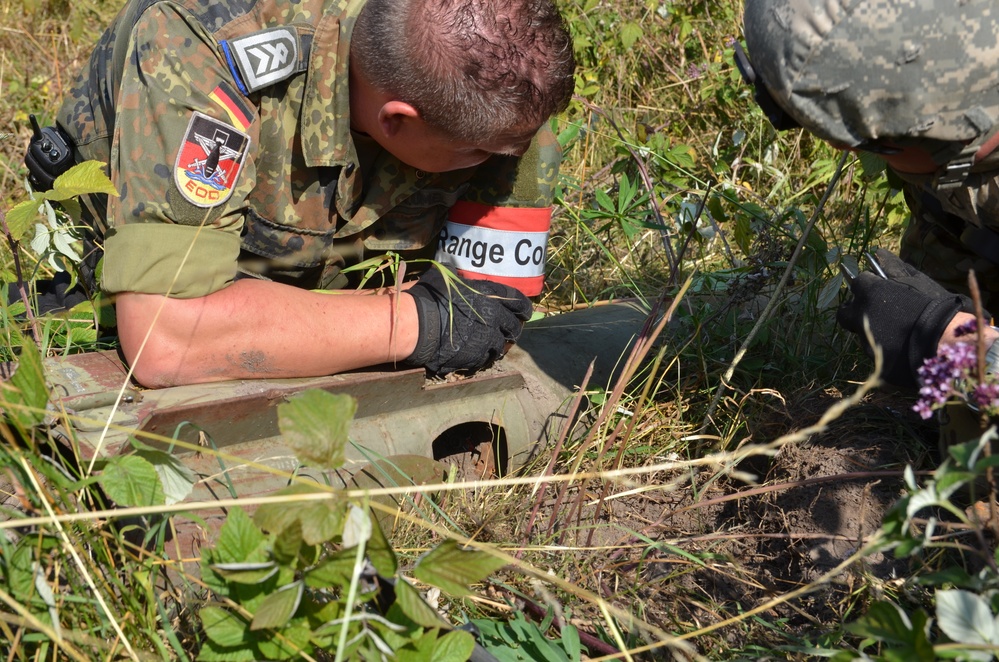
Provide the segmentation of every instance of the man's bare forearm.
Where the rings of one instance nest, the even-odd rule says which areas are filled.
[[[412,353],[418,337],[418,321],[412,296],[395,294],[367,295],[360,293],[317,293],[266,281],[241,280],[224,289],[202,298],[173,299],[158,295],[123,293],[117,299],[118,328],[122,349],[140,383],[152,387],[238,379],[317,376],[406,359]]]

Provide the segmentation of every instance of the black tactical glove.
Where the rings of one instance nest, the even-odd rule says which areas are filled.
[[[885,249],[878,249],[875,254],[882,267],[887,279],[868,272],[861,273],[851,284],[852,298],[841,306],[837,313],[837,321],[846,330],[859,335],[869,356],[873,353],[866,340],[862,319],[867,316],[875,342],[882,347],[884,358],[883,378],[889,383],[902,388],[915,388],[917,384],[917,369],[923,365],[924,360],[936,354],[939,341],[947,326],[958,312],[973,312],[973,303],[969,297],[951,293],[927,276]]]
[[[521,293],[512,287],[485,280],[467,280],[456,277],[446,280],[438,269],[432,268],[420,278],[416,285],[405,291],[416,300],[419,324],[419,337],[413,354],[405,360],[406,364],[423,366],[434,373],[444,374],[458,370],[472,370],[480,368],[503,355],[507,341],[515,341],[519,338],[523,325],[532,315],[532,303]]]

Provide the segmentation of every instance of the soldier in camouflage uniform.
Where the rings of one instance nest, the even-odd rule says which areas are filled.
[[[954,328],[971,317],[970,299],[948,293],[967,293],[967,271],[974,269],[987,308],[999,310],[999,151],[999,39],[999,8],[993,0],[967,0],[959,3],[936,0],[746,0],[744,30],[751,64],[743,60],[744,75],[756,86],[758,101],[778,129],[802,127],[840,148],[875,152],[905,181],[904,193],[912,215],[902,241],[901,257],[937,281],[895,260],[888,280],[865,273],[853,284],[853,298],[839,311],[838,320],[847,329],[863,336],[863,317],[869,318],[875,338],[886,352],[885,378],[899,386],[915,386],[915,370],[945,342],[952,342]],[[989,342],[999,335],[988,329]]]
[[[530,313],[530,303],[519,291],[496,282],[466,281],[449,288],[435,268],[401,293],[320,293],[350,284],[344,268],[391,249],[404,257],[433,256],[434,241],[449,215],[518,219],[520,215],[550,214],[560,152],[546,120],[567,106],[573,86],[574,55],[564,21],[550,0],[222,0],[131,0],[104,34],[59,113],[58,124],[73,139],[78,159],[105,161],[121,197],[89,201],[104,256],[100,287],[115,296],[120,343],[140,382],[152,386],[265,376],[313,376],[387,362],[423,365],[436,372],[478,368],[502,353]]]

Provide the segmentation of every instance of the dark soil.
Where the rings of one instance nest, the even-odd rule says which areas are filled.
[[[816,585],[801,596],[772,605],[755,618],[696,640],[698,652],[713,660],[724,651],[791,644],[800,635],[811,639],[859,616],[860,603],[871,598],[870,590],[897,584],[907,573],[907,563],[887,554],[872,554],[817,582],[858,550],[880,526],[884,515],[903,493],[902,471],[908,463],[918,470],[936,467],[937,430],[910,411],[911,402],[896,395],[877,392],[833,422],[825,432],[785,446],[772,458],[759,456],[738,468],[759,477],[754,484],[706,473],[682,488],[608,502],[590,542],[620,547],[593,576],[589,588],[667,632],[690,632],[737,615],[810,584]],[[807,396],[776,413],[756,435],[760,444],[815,423],[839,395],[820,393]],[[649,659],[670,659],[667,653],[658,653]],[[664,483],[682,476],[655,477]]]

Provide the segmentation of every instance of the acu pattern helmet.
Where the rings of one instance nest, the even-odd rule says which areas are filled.
[[[744,34],[757,81],[788,116],[811,132],[839,146],[863,149],[884,138],[900,145],[917,145],[929,150],[936,163],[947,166],[939,179],[939,186],[956,186],[965,178],[979,146],[999,130],[999,4],[994,0],[745,0]]]

